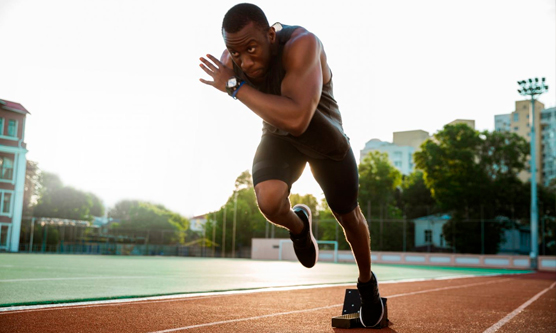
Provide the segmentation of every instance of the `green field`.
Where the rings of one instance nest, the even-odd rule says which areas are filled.
[[[117,256],[73,255],[10,254],[0,254],[0,307],[16,305],[50,303],[175,294],[290,286],[325,284],[356,283],[358,269],[355,264],[319,262],[313,269],[306,269],[297,262],[277,261],[262,261],[246,259],[232,259],[176,257]],[[380,281],[477,275],[524,273],[529,271],[515,271],[490,269],[450,268],[385,265],[375,264],[373,269]]]

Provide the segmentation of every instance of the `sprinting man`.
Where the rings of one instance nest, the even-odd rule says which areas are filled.
[[[366,221],[358,205],[358,172],[356,162],[348,139],[343,130],[339,107],[333,96],[332,75],[322,43],[317,37],[302,27],[277,24],[270,26],[264,13],[259,7],[251,4],[237,4],[225,14],[221,30],[226,47],[220,60],[211,55],[200,59],[202,68],[213,80],[202,82],[230,95],[241,102],[263,120],[263,134],[254,158],[252,169],[253,180],[259,209],[270,222],[289,230],[296,255],[303,266],[310,268],[314,266],[318,258],[318,247],[311,228],[312,213],[306,205],[296,205],[292,210],[289,198],[291,186],[301,176],[307,161],[316,180],[322,188],[329,206],[340,224],[354,255],[359,271],[357,287],[361,296],[360,318],[364,326],[373,327],[380,323],[384,312],[384,307],[379,295],[377,278],[371,270],[370,236]]]

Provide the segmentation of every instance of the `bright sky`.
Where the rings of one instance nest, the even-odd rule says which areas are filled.
[[[201,214],[218,209],[233,192],[235,178],[250,167],[261,132],[261,120],[239,102],[198,81],[204,74],[198,66],[200,56],[211,53],[219,57],[224,48],[220,28],[224,13],[237,2],[220,0],[206,2],[175,0],[0,0],[0,98],[19,102],[32,113],[27,118],[26,138],[29,159],[38,162],[40,169],[58,174],[67,185],[95,193],[110,207],[122,199],[140,199],[159,203],[186,216]],[[365,143],[372,138],[391,141],[393,132],[420,129],[435,133],[447,123],[458,118],[474,119],[478,130],[494,129],[494,115],[513,112],[515,100],[521,99],[516,81],[533,77],[546,77],[550,90],[539,99],[547,107],[556,106],[556,6],[554,0],[486,0],[308,1],[257,1],[271,22],[301,25],[317,35],[323,43],[334,75],[335,96],[342,111],[345,129],[350,138],[357,158]],[[298,193],[311,193],[321,198],[323,193],[307,171],[291,191]]]

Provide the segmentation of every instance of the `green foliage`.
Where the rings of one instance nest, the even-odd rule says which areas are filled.
[[[33,213],[33,207],[37,204],[40,193],[40,171],[38,167],[38,163],[33,161],[27,160],[26,167],[26,173],[24,189],[23,208],[23,216],[31,216]]]
[[[289,198],[292,207],[298,204],[304,204],[308,206],[310,208],[313,215],[317,215],[318,213],[317,207],[318,205],[317,199],[311,194],[307,194],[302,196],[299,194],[291,194]]]
[[[358,199],[361,207],[368,207],[369,201],[372,207],[389,207],[393,201],[396,187],[401,186],[402,175],[390,162],[387,154],[376,151],[372,151],[365,157],[359,166],[359,195]],[[372,216],[378,216],[379,211],[372,209]]]
[[[417,170],[404,178],[402,185],[401,200],[400,208],[404,211],[405,216],[410,219],[421,217],[437,213],[439,210],[429,188],[425,184],[423,171]]]
[[[182,244],[186,242],[186,238],[190,223],[188,219],[168,209],[162,205],[135,200],[122,200],[115,205],[109,212],[109,217],[120,221],[116,225],[111,226],[112,229],[117,230],[121,234],[126,233],[133,234],[134,232],[141,231],[147,232],[148,243],[178,243]],[[169,240],[166,236],[170,237]]]
[[[87,193],[76,189],[72,187],[64,186],[60,179],[57,175],[42,171],[39,178],[40,186],[38,202],[33,209],[33,215],[39,217],[48,217],[68,219],[92,221],[93,216],[100,216],[104,215],[104,208],[100,199],[92,193]]]
[[[207,215],[206,238],[212,239],[214,233],[215,243],[219,251],[224,251],[229,256],[232,250],[234,212],[236,220],[236,233],[235,239],[236,255],[240,248],[251,246],[251,238],[264,238],[268,222],[260,212],[257,205],[254,189],[249,171],[245,171],[235,180],[235,190],[221,209],[215,212],[212,212]],[[222,238],[224,233],[225,250]]]
[[[498,216],[526,216],[527,202],[526,186],[517,178],[517,174],[525,167],[528,151],[528,144],[524,139],[514,134],[499,132],[479,132],[463,124],[449,125],[434,135],[434,139],[425,141],[414,157],[417,168],[423,171],[424,182],[441,209],[452,214],[452,221],[444,226],[443,233],[449,245],[455,245],[458,252],[481,253],[481,223],[463,222],[468,221],[492,220]],[[502,235],[505,225],[498,223],[489,223],[484,226],[489,245],[485,253],[496,253],[500,243],[503,239]],[[479,241],[470,235],[479,235]]]

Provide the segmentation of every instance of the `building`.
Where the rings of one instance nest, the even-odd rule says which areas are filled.
[[[360,161],[363,161],[364,157],[372,151],[376,151],[383,152],[387,153],[389,159],[392,163],[401,173],[405,175],[409,175],[413,171],[414,167],[413,158],[413,153],[417,150],[411,146],[399,146],[393,143],[385,142],[378,139],[372,139],[366,143],[365,147],[360,153]]]
[[[443,227],[451,218],[451,216],[447,214],[437,214],[414,219],[415,233],[414,232],[415,241],[415,249],[423,251],[433,251],[435,252],[449,249],[444,238],[443,231]]]
[[[26,157],[27,149],[24,141],[25,135],[25,125],[26,117],[29,113],[21,104],[0,99],[0,251],[18,252],[21,226],[26,168]]]
[[[544,104],[536,100],[535,103],[535,119],[536,147],[537,183],[547,185],[556,177],[556,108],[544,109]],[[530,142],[530,128],[531,100],[515,101],[515,111],[509,114],[495,115],[495,131],[506,131],[518,134]],[[525,182],[529,181],[531,177],[529,167],[518,175],[521,180]]]
[[[413,130],[409,131],[393,132],[393,142],[384,142],[378,139],[372,139],[366,143],[364,148],[360,152],[360,161],[362,161],[364,157],[372,151],[378,151],[387,153],[389,159],[396,168],[404,175],[408,175],[414,171],[414,165],[413,154],[419,151],[422,143],[431,137],[428,131],[421,130]],[[475,127],[475,120],[457,119],[446,125],[465,124],[474,129]]]
[[[200,216],[195,216],[191,218],[190,219],[190,230],[197,232],[203,232],[205,228],[205,225],[207,221],[206,215],[198,215]]]
[[[447,124],[448,125],[464,124],[468,126],[473,129],[475,129],[475,122],[474,120],[464,119],[457,119]]]
[[[416,151],[420,150],[420,145],[430,137],[429,133],[423,130],[414,130],[410,131],[393,132],[393,144],[400,146],[408,146],[413,147]]]
[[[510,132],[511,128],[511,115],[509,114],[503,114],[499,115],[495,115],[495,131],[504,132]]]
[[[541,113],[541,137],[542,149],[541,153],[542,163],[542,174],[543,184],[546,186],[550,184],[556,177],[556,107],[544,109]]]

